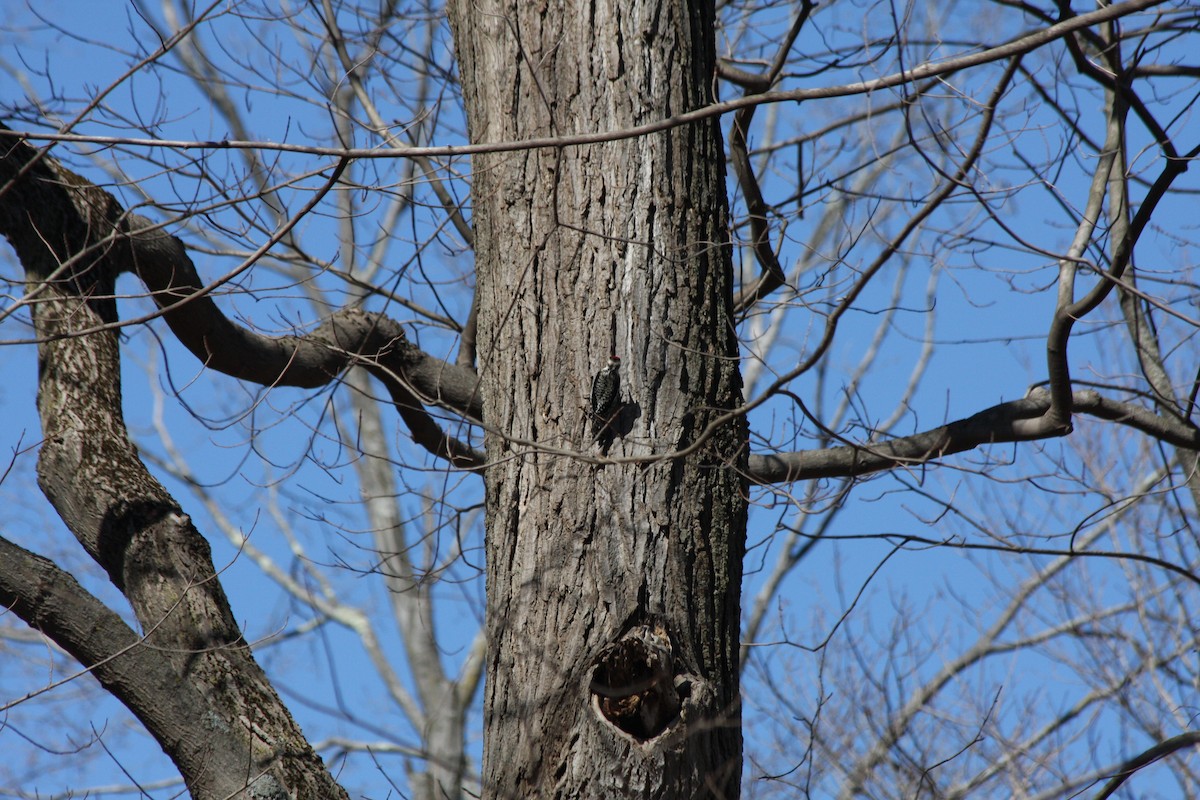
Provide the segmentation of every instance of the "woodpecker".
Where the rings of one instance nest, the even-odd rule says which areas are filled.
[[[609,422],[619,404],[620,378],[619,374],[620,360],[616,355],[610,355],[607,364],[594,376],[591,394],[591,412],[596,425],[597,434]]]

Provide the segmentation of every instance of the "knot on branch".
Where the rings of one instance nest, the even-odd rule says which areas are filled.
[[[100,524],[96,542],[96,559],[108,574],[113,584],[122,591],[126,589],[128,569],[143,569],[142,565],[131,559],[127,561],[127,553],[135,536],[155,526],[174,515],[181,515],[181,511],[175,504],[164,499],[134,500],[119,498],[106,509]]]
[[[665,731],[680,716],[681,694],[685,694],[690,683],[685,680],[677,682],[675,674],[676,659],[670,635],[661,623],[636,625],[603,649],[595,661],[590,687],[594,706],[609,723],[640,742],[654,738]]]
[[[354,356],[370,365],[377,365],[389,357],[404,349],[407,345],[407,337],[400,323],[384,315],[353,308],[346,308],[338,311],[312,332],[313,339],[323,343],[338,352]]]

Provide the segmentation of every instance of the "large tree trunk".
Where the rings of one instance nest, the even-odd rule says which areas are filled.
[[[472,164],[482,390],[488,427],[487,522],[489,665],[485,709],[484,781],[489,797],[736,797],[739,788],[741,744],[737,673],[739,597],[746,510],[742,471],[745,430],[737,420],[701,437],[711,422],[741,400],[733,322],[722,143],[716,122],[709,121],[634,140],[476,156]],[[714,9],[710,3],[533,4],[518,0],[463,0],[450,4],[472,141],[493,142],[624,128],[687,111],[712,100]],[[585,413],[591,380],[612,351],[622,358],[624,406],[613,426],[615,436],[595,443]],[[671,455],[699,441],[700,445],[679,458]]]

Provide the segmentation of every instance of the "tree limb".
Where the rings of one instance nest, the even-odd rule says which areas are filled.
[[[340,310],[308,334],[275,337],[259,334],[228,319],[209,295],[215,286],[202,282],[182,243],[142,216],[125,213],[113,197],[48,158],[37,164],[37,151],[23,142],[10,147],[0,159],[0,179],[7,187],[0,205],[0,229],[21,253],[20,239],[31,249],[75,239],[86,243],[78,247],[56,247],[56,258],[63,263],[89,252],[102,253],[128,247],[127,258],[119,259],[120,267],[135,272],[146,285],[162,316],[179,341],[209,368],[266,387],[281,385],[310,388],[327,384],[352,365],[366,366],[385,386],[416,442],[459,467],[478,467],[484,457],[465,443],[444,433],[422,405],[439,404],[475,420],[482,419],[482,405],[476,389],[477,377],[473,370],[436,359],[409,344],[400,324],[381,314],[350,308]],[[91,212],[88,219],[71,219],[63,211],[76,207],[64,194],[81,191]],[[94,332],[90,330],[72,330],[72,336]]]
[[[117,274],[128,269],[134,256],[120,208],[113,197],[23,144],[0,157],[0,180],[6,180],[0,211],[0,231],[12,241],[30,287],[32,319],[39,344],[38,409],[43,436],[38,459],[38,484],[68,528],[129,601],[152,647],[194,694],[177,700],[194,703],[200,732],[218,728],[223,737],[172,737],[169,729],[157,741],[180,770],[197,800],[234,797],[281,798],[293,792],[300,796],[346,797],[281,702],[245,643],[213,565],[210,546],[172,496],[146,468],[128,434],[123,417],[115,288]],[[144,701],[121,694],[124,684],[113,684],[109,689],[132,709]],[[206,778],[210,763],[218,765],[231,784]],[[209,751],[218,744],[226,749],[219,757]]]
[[[1130,777],[1138,770],[1172,753],[1185,748],[1200,745],[1200,731],[1189,731],[1159,743],[1130,759],[1120,766],[1116,774],[1095,797],[1095,800],[1105,800],[1109,797]]]
[[[750,245],[762,270],[760,277],[750,287],[744,287],[734,300],[735,311],[740,315],[786,282],[786,276],[771,243],[767,216],[768,208],[750,159],[748,147],[748,132],[756,109],[754,105],[741,108],[734,117],[729,144],[730,158],[743,193],[750,224]],[[787,55],[815,6],[811,0],[803,0],[791,27],[767,72],[754,81],[746,81],[746,74],[739,71],[731,71],[743,84],[746,96],[766,92],[778,78],[786,62]],[[731,74],[730,68],[718,69],[719,74]]]
[[[973,50],[935,62],[927,62],[911,69],[856,83],[836,86],[764,92],[713,104],[651,122],[619,129],[578,134],[530,137],[526,139],[454,145],[424,146],[397,146],[392,149],[331,147],[275,142],[223,140],[168,140],[144,138],[7,131],[0,127],[0,136],[38,141],[91,143],[112,145],[126,144],[144,147],[168,147],[174,149],[253,149],[363,158],[412,158],[418,156],[452,156],[523,151],[539,148],[555,148],[637,138],[717,116],[749,106],[866,94],[916,81],[940,76],[1030,52],[1081,29],[1163,4],[1167,0],[1126,0],[1057,23],[992,48]]]
[[[1039,388],[1025,398],[996,405],[966,418],[924,432],[879,443],[853,444],[825,449],[751,456],[749,460],[749,479],[758,484],[782,483],[819,478],[857,476],[895,467],[923,463],[984,445],[1042,439],[1064,434],[1048,433],[1035,423],[1051,408],[1050,393]],[[1193,449],[1200,447],[1200,429],[1181,419],[1162,417],[1143,407],[1102,397],[1099,393],[1090,390],[1073,392],[1072,403],[1074,410],[1133,428],[1170,444]]]
[[[237,736],[219,722],[192,683],[178,675],[162,651],[150,646],[105,605],[79,585],[75,578],[52,562],[0,537],[0,604],[67,651],[111,693],[125,704],[177,763],[193,797],[244,797],[243,791],[262,792],[253,796],[272,797],[268,785],[272,779],[250,767],[256,760],[243,736]]]

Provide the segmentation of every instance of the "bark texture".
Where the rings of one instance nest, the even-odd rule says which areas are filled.
[[[85,603],[55,602],[50,590],[56,581],[44,562],[37,562],[39,577],[25,583],[7,581],[0,587],[26,621],[44,631],[90,666],[118,652],[123,655],[96,674],[139,717],[179,768],[193,798],[331,798],[346,797],[307,742],[244,643],[213,567],[209,545],[167,491],[146,469],[129,438],[123,420],[114,290],[117,274],[131,269],[134,254],[123,213],[111,196],[22,144],[8,149],[0,161],[0,232],[8,238],[25,268],[39,349],[38,406],[44,440],[37,461],[40,487],[74,535],[127,597],[138,619],[147,648],[114,618]],[[0,552],[14,571],[31,556],[11,547]],[[80,634],[81,607],[105,625]],[[156,670],[137,666],[141,661],[157,662]],[[79,597],[81,593],[66,591],[62,598]]]
[[[718,125],[707,120],[629,141],[477,156],[473,162],[481,389],[489,428],[487,472],[489,665],[485,709],[484,786],[490,798],[736,797],[739,787],[741,744],[737,673],[740,577],[745,531],[744,428],[735,420],[686,457],[672,455],[693,443],[707,423],[742,400],[731,309],[732,274],[727,243],[723,148]],[[463,0],[450,7],[472,142],[487,142],[618,129],[662,119],[712,101],[714,8],[708,3],[593,4]],[[622,403],[611,442],[593,443],[585,410],[592,377],[612,352],[622,360]],[[612,463],[585,463],[563,452],[612,457]]]

